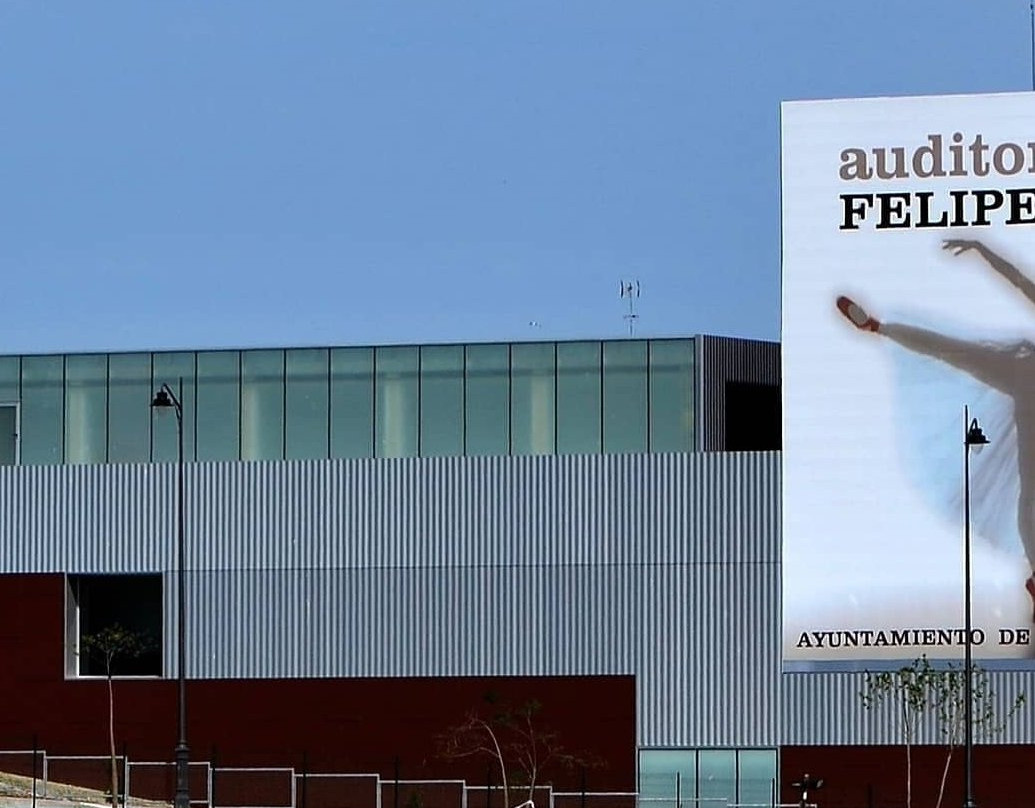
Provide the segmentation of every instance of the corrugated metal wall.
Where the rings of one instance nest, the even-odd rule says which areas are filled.
[[[778,561],[778,455],[747,453],[726,455],[690,454],[378,459],[209,463],[189,463],[185,466],[187,567],[193,570],[217,570],[592,565],[630,565]],[[176,466],[164,464],[0,467],[0,572],[135,572],[168,569],[174,560]]]
[[[779,610],[777,455],[659,455],[420,459],[200,464],[186,468],[190,674],[194,677],[635,673],[638,681],[640,740],[645,745],[774,745],[778,735],[778,639],[770,623]],[[0,468],[0,570],[47,572],[164,571],[168,577],[166,658],[173,661],[175,467],[164,465]]]
[[[787,674],[779,673],[779,454],[700,454],[468,458],[191,464],[186,468],[189,672],[194,677],[633,673],[637,676],[639,741],[644,746],[770,746],[781,744],[896,742],[892,713],[867,714],[860,705],[861,678],[854,674]],[[175,465],[0,467],[0,572],[163,572],[166,576],[166,658],[174,665],[174,607]],[[992,683],[1004,705],[1019,692],[1035,695],[1035,675],[995,673]],[[1004,738],[1010,741],[1035,741],[1035,712],[1026,707]]]
[[[860,673],[796,673],[783,676],[783,701],[786,724],[782,737],[785,744],[817,744],[902,743],[902,736],[898,715],[890,703],[869,713],[862,708],[860,694],[864,687],[864,675]],[[1035,743],[1035,712],[1032,708],[1032,700],[1035,695],[1035,672],[1017,671],[992,671],[987,674],[993,696],[989,701],[1000,721],[1009,715],[1018,697],[1024,695],[1025,701],[997,735],[982,738],[979,730],[975,734],[976,739],[1002,743]],[[919,728],[917,743],[945,743],[932,713]]]

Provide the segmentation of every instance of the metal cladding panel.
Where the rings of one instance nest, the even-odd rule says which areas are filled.
[[[0,520],[0,572],[126,572],[157,571],[166,566],[166,558],[175,548],[173,513],[175,490],[169,483],[173,480],[144,465],[10,467],[0,468],[0,495],[3,499]]]
[[[650,746],[771,745],[778,741],[779,459],[775,454],[616,455],[203,463],[186,465],[188,672],[193,677],[314,676],[411,676],[497,674],[636,674],[641,743]],[[174,582],[176,465],[132,465],[0,468],[0,572],[161,572],[165,574],[167,672],[176,671]]]
[[[699,336],[695,338],[698,394],[696,439],[696,447],[702,451],[721,451],[726,448],[726,388],[728,381],[749,382],[778,385],[781,378],[780,343],[711,336]]]
[[[582,674],[635,674],[638,682],[638,713],[644,745],[774,745],[777,740],[775,717],[779,702],[777,633],[756,628],[764,623],[776,580],[765,564],[704,565],[600,566],[213,571],[190,576],[189,674],[217,678],[323,676],[452,676]],[[729,605],[730,592],[754,593]]]
[[[197,570],[412,567],[569,564],[668,564],[760,561],[778,563],[779,487],[775,454],[677,454],[251,462],[187,464],[185,471],[187,568]],[[0,467],[0,572],[140,572],[170,569],[176,554],[176,466],[150,464]]]
[[[899,716],[892,701],[886,702],[878,708],[867,710],[863,707],[861,694],[864,688],[864,673],[796,673],[783,676],[783,711],[786,725],[780,739],[783,745],[899,744],[903,742]],[[998,743],[1032,743],[1035,738],[1035,712],[1031,708],[1031,700],[1035,690],[1035,671],[989,671],[988,678],[994,715],[1001,720],[1010,715],[1019,696],[1024,696],[1024,701],[1005,723],[1001,733],[984,739],[977,730],[974,740]],[[933,713],[929,714],[918,728],[916,744],[945,744]]]

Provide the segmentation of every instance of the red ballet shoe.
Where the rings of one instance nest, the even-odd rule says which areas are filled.
[[[877,332],[880,324],[879,321],[869,315],[864,309],[851,299],[845,296],[839,296],[836,301],[836,305],[841,314],[847,318],[851,323],[861,330]]]
[[[1025,588],[1032,599],[1033,603],[1033,615],[1032,620],[1035,624],[1035,573],[1025,581]]]

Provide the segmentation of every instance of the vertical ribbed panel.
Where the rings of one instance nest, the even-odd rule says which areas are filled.
[[[191,674],[211,677],[527,675],[632,673],[638,677],[641,736],[648,745],[774,745],[778,692],[776,634],[757,631],[777,583],[766,565],[682,565],[373,569],[210,572],[191,576],[190,603],[198,604],[189,625]],[[758,598],[740,600],[736,608],[719,608],[731,591],[753,592]]]
[[[174,496],[175,471],[166,467],[125,464],[104,466],[43,466],[3,467],[0,471],[0,495],[3,499],[0,528],[0,572],[87,572],[110,571],[136,572],[162,569],[175,548]]]
[[[774,385],[780,385],[781,373],[779,343],[710,336],[697,336],[695,340],[697,355],[697,432],[696,447],[702,451],[721,451],[726,448],[726,387],[728,382],[747,382]]]
[[[782,742],[789,745],[897,744],[902,742],[899,720],[891,702],[871,711],[862,708],[860,694],[864,686],[863,673],[806,673],[784,675],[783,704],[785,723]],[[990,740],[999,743],[1032,743],[1035,739],[1035,712],[1030,707],[1035,688],[1035,671],[992,671],[988,673],[996,716],[1005,717],[1021,694],[1027,700],[1009,721],[1002,734]],[[932,714],[919,730],[917,743],[944,743]]]
[[[525,457],[449,458],[190,464],[186,467],[188,671],[192,677],[429,675],[631,673],[637,676],[641,744],[653,746],[772,745],[778,741],[779,671],[778,649],[779,515],[778,455],[661,454]],[[175,465],[132,465],[0,468],[0,572],[164,572],[168,671],[175,671]]]
[[[778,509],[775,455],[747,454],[716,455],[702,454],[404,459],[187,464],[185,476],[188,568],[206,570],[252,569],[661,564],[757,561],[778,563]],[[128,465],[0,467],[0,572],[143,572],[170,568],[176,549],[176,466],[156,464]]]

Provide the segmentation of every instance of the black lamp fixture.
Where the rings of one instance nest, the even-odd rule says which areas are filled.
[[[177,394],[168,384],[163,384],[155,394],[151,405],[153,409],[174,409],[177,421],[178,450],[177,459],[177,629],[178,739],[175,749],[176,788],[173,808],[190,808],[189,781],[189,750],[187,742],[187,716],[185,674],[186,647],[185,638],[185,588],[184,477],[183,428],[183,381],[180,377]]]
[[[813,777],[809,773],[805,773],[799,781],[792,782],[791,786],[800,792],[799,801],[798,805],[802,808],[809,804],[809,791],[821,789],[824,783],[823,779],[817,779]]]
[[[989,444],[990,440],[986,436],[980,426],[977,419],[973,418],[970,422],[966,435],[966,446],[974,448],[975,451],[980,451],[980,447]]]
[[[153,400],[151,406],[155,408],[163,408],[174,407],[179,411],[180,406],[179,402],[168,386],[163,384],[162,388],[157,391]]]
[[[964,692],[965,754],[964,767],[965,785],[964,808],[976,808],[973,792],[973,706],[972,701],[973,653],[971,548],[970,483],[970,459],[972,451],[977,454],[990,441],[980,427],[976,418],[970,419],[969,408],[964,408],[964,551],[965,559],[964,582],[964,654]]]

